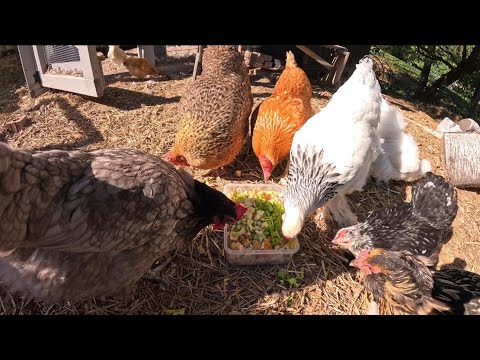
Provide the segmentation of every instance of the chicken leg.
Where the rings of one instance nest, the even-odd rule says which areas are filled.
[[[279,185],[284,186],[286,186],[287,182],[288,174],[289,174],[290,158],[288,158],[286,166],[284,171],[282,175],[281,174],[281,179],[279,181]]]
[[[205,177],[216,177],[217,180],[221,180],[220,174],[221,176],[220,169],[221,168],[216,168],[218,169],[212,169],[208,171],[208,172],[203,175]]]
[[[286,179],[288,177],[289,171],[290,162],[290,158],[288,158],[287,161],[287,163],[284,171],[282,175],[283,176],[281,177]]]
[[[341,194],[337,194],[328,202],[325,207],[323,212],[323,216],[325,220],[330,219],[334,220],[340,227],[349,227],[359,222],[356,216],[352,211],[349,206],[345,195]]]

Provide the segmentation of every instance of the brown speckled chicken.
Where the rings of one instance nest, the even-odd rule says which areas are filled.
[[[227,46],[209,46],[204,51],[202,67],[202,74],[193,81],[182,98],[179,105],[181,117],[180,123],[173,147],[166,157],[169,161],[177,165],[192,166],[202,169],[217,169],[232,162],[240,151],[248,132],[248,121],[253,103],[253,99],[247,69],[242,56],[235,50]]]
[[[144,58],[134,57],[127,57],[123,62],[123,64],[127,69],[131,75],[136,77],[142,79],[149,75],[157,75],[158,73],[156,69],[152,66],[148,60]]]
[[[365,284],[367,291],[371,292],[375,301],[378,305],[378,314],[385,315],[427,315],[435,311],[448,312],[448,307],[441,302],[432,298],[433,281],[429,269],[414,256],[405,251],[401,252],[390,251],[381,249],[362,250],[351,265],[357,267],[365,274]]]
[[[202,228],[211,223],[220,224],[238,219],[236,205],[221,193],[196,180],[156,157],[138,150],[117,148],[85,152],[50,151],[36,152],[14,149],[4,143],[0,144],[0,281],[12,291],[18,291],[46,301],[74,300],[92,296],[127,296],[133,291],[136,283],[159,257],[180,246],[182,242],[191,240]]]
[[[355,260],[350,265],[357,267],[366,274],[365,283],[367,290],[372,293],[374,300],[378,305],[377,313],[382,315],[409,314],[425,315],[432,314],[480,314],[480,275],[463,270],[453,269],[443,269],[433,273],[415,256],[406,251],[392,251],[379,249],[362,250]]]
[[[254,127],[252,141],[253,150],[258,158],[263,171],[265,181],[269,180],[273,170],[280,161],[288,157],[295,132],[314,114],[311,104],[312,91],[310,82],[304,71],[297,66],[293,53],[287,52],[286,66],[275,86],[273,94],[259,105],[259,109],[252,114],[252,123]],[[285,174],[289,173],[287,167]]]

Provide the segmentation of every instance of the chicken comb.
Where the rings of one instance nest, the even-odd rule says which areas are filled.
[[[244,215],[247,211],[247,207],[244,205],[240,203],[237,203],[235,208],[237,220],[240,220]]]

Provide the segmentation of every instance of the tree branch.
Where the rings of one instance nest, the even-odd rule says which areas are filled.
[[[454,48],[459,49],[455,46],[448,46],[450,45],[441,46],[441,45],[437,48],[441,51],[450,59],[451,63],[456,64],[459,62],[459,58],[458,53],[455,53]]]
[[[418,49],[420,54],[434,61],[438,61],[441,62],[449,67],[449,69],[454,69],[455,67],[456,66],[452,64],[443,58],[442,57],[430,52],[421,45],[418,45]]]
[[[462,61],[466,61],[464,60],[466,59],[468,54],[467,45],[462,45],[463,49],[462,47]]]

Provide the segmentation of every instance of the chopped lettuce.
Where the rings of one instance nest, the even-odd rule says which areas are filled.
[[[253,249],[258,250],[289,248],[293,247],[294,243],[290,241],[285,241],[281,232],[282,220],[284,209],[282,202],[279,198],[278,192],[257,190],[247,191],[237,190],[230,196],[233,202],[241,203],[247,207],[245,215],[231,227],[229,236],[230,238],[230,247],[235,250]]]

